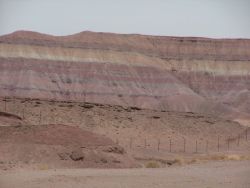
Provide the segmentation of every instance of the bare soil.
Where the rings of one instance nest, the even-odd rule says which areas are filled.
[[[167,168],[149,169],[142,168],[138,169],[58,169],[44,170],[30,169],[32,170],[23,169],[12,171],[0,171],[0,187],[5,188],[43,188],[47,187],[60,188],[89,188],[93,187],[98,188],[115,188],[119,187],[126,188],[164,188],[168,187],[175,188],[181,188],[186,187],[199,188],[203,187],[210,188],[246,188],[250,187],[250,161],[229,161],[227,162],[215,162],[195,164],[186,166],[179,166]]]
[[[195,113],[162,111],[158,111],[146,109],[142,109],[135,107],[126,107],[110,105],[85,103],[83,102],[72,102],[32,99],[22,99],[8,98],[6,104],[6,112],[22,117],[22,121],[28,125],[55,124],[67,125],[80,128],[91,132],[106,136],[123,147],[129,152],[143,157],[143,155],[161,155],[168,156],[174,153],[180,155],[191,155],[224,152],[248,152],[250,148],[250,132],[249,128],[236,122],[220,118],[215,116]],[[5,105],[4,98],[0,102],[0,110],[5,111],[4,107]]]
[[[89,132],[76,127],[61,125],[42,125],[30,126],[26,125],[24,126],[18,126],[0,127],[0,149],[1,153],[0,158],[0,169],[6,169],[31,167],[46,168],[60,168],[64,167],[73,168],[85,168],[89,167],[96,168],[123,168],[136,167],[134,160],[128,157],[124,149],[116,144],[110,139],[104,136]]]

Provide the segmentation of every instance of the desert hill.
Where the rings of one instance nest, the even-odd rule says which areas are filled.
[[[3,155],[0,156],[0,167],[15,168],[24,166],[40,168],[40,165],[46,165],[50,168],[59,167],[66,167],[70,168],[81,167],[115,168],[134,167],[142,164],[146,164],[153,159],[158,160],[165,165],[168,163],[172,164],[175,159],[180,157],[186,160],[191,160],[194,158],[201,158],[205,156],[213,158],[218,155],[233,154],[249,157],[249,128],[243,126],[236,122],[200,113],[182,112],[159,111],[147,109],[141,109],[137,107],[125,107],[116,105],[87,103],[85,102],[61,101],[23,98],[1,98],[0,104],[0,150]],[[74,155],[79,156],[74,160]]]
[[[139,35],[125,35],[106,33],[83,32],[68,36],[52,36],[34,32],[18,31],[11,34],[0,37],[0,96],[9,96],[52,99],[59,100],[70,100],[128,106],[134,106],[145,108],[183,112],[199,112],[245,122],[249,121],[250,105],[250,39],[212,39],[206,38],[184,37],[147,36]]]
[[[26,126],[10,126],[0,127],[0,149],[1,153],[0,160],[1,162],[0,169],[5,168],[7,169],[12,168],[29,167],[38,168],[42,169],[47,168],[85,168],[89,167],[94,168],[125,168],[136,167],[136,164],[132,158],[128,157],[124,149],[116,144],[110,139],[103,136],[86,131],[76,127],[61,125],[36,125],[31,126],[26,124]]]

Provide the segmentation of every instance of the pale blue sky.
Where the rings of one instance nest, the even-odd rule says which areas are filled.
[[[102,32],[129,33],[135,33],[157,35],[180,36],[198,36],[220,38],[250,38],[250,0],[0,0],[0,35],[6,34],[18,30],[29,30],[56,35],[67,35],[87,30]]]

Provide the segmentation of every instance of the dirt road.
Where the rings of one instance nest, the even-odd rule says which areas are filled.
[[[228,161],[226,162],[215,162],[172,167],[157,169],[77,169],[43,170],[30,170],[0,171],[0,187],[3,188],[79,188],[96,188],[100,187],[105,188],[141,188],[139,187],[148,188],[164,188],[169,187],[173,188],[186,187],[199,188],[203,187],[208,188],[250,188],[250,161]]]

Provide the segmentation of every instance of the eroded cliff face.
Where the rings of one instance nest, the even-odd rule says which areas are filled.
[[[201,112],[220,115],[230,118],[248,118],[250,113],[250,40],[236,39],[217,39],[172,37],[160,37],[137,35],[120,35],[116,34],[84,32],[74,35],[63,37],[57,37],[31,32],[20,31],[0,37],[0,95],[39,98],[51,98],[61,100],[73,100],[134,106],[165,110]]]

